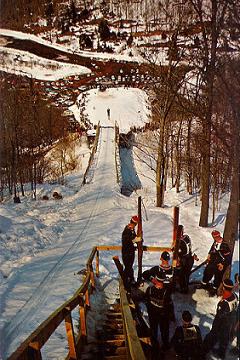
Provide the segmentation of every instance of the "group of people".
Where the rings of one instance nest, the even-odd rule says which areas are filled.
[[[237,319],[238,309],[238,298],[235,292],[236,286],[231,279],[222,279],[227,266],[231,263],[231,252],[227,244],[223,240],[220,233],[216,230],[211,233],[214,241],[209,251],[203,276],[202,281],[199,288],[210,289],[210,296],[217,294],[218,287],[222,285],[222,296],[217,305],[217,311],[210,331],[202,341],[200,328],[196,325],[192,324],[192,314],[186,310],[182,312],[182,325],[177,327],[171,340],[169,336],[170,321],[175,321],[174,306],[172,298],[172,293],[179,287],[179,291],[184,294],[188,293],[189,279],[194,260],[198,260],[197,255],[192,253],[191,241],[188,235],[184,234],[183,226],[179,225],[180,240],[177,250],[177,263],[174,269],[170,263],[171,257],[169,251],[163,251],[160,257],[160,264],[142,273],[142,281],[147,282],[149,285],[146,290],[144,297],[148,313],[151,335],[153,359],[158,359],[161,350],[161,358],[163,358],[164,352],[173,347],[179,360],[200,360],[204,359],[207,353],[214,350],[214,346],[218,344],[218,348],[216,352],[219,359],[225,359],[227,348],[234,325],[239,324]],[[135,253],[135,248],[134,244],[142,240],[136,235],[135,228],[138,223],[138,216],[133,216],[128,224],[125,228],[122,234],[122,258],[124,266],[123,280],[126,290],[130,291],[132,285],[135,285],[133,268]],[[160,327],[162,345],[160,349],[158,339],[158,333]],[[213,285],[209,282],[213,279]],[[239,278],[237,274],[236,283]]]

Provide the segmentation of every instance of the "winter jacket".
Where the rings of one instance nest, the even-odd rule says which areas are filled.
[[[219,264],[220,263],[224,265],[225,267],[231,264],[231,252],[229,247],[227,243],[224,242],[220,243],[214,242],[212,245],[208,254],[210,255],[210,259],[209,263]]]
[[[201,334],[200,329],[198,326],[191,324],[187,325],[189,326],[179,326],[177,327],[173,336],[171,340],[171,344],[174,348],[177,354],[182,355],[183,355],[187,358],[190,357],[193,359],[197,358],[201,359],[202,349],[202,338]]]
[[[183,238],[180,239],[179,249],[178,251],[178,255],[181,260],[182,257],[191,256],[192,256],[192,251],[191,240],[189,236],[188,235],[184,235]]]
[[[172,266],[164,267],[161,265],[157,266],[155,266],[148,270],[144,271],[142,275],[143,279],[148,280],[152,280],[150,279],[157,278],[164,279],[164,283],[166,284],[171,283],[173,272]]]
[[[135,239],[136,235],[135,230],[128,227],[128,225],[127,225],[124,230],[122,234],[122,254],[125,255],[130,254],[128,255],[133,255],[135,251],[135,247],[133,241]]]
[[[231,296],[226,299],[222,299],[218,302],[216,315],[214,319],[212,328],[229,330],[231,326],[235,319],[238,306],[238,299],[236,294],[232,292]]]
[[[171,297],[171,292],[169,288],[165,286],[161,289],[154,286],[149,286],[146,292],[146,300],[148,309],[152,309],[157,312],[160,316],[167,316],[170,318],[171,315],[173,310],[173,303]]]

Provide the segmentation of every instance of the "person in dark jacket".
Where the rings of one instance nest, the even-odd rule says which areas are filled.
[[[182,316],[183,325],[177,327],[173,336],[171,340],[171,345],[174,349],[177,355],[179,360],[203,360],[204,358],[202,347],[202,338],[200,328],[196,325],[192,325],[192,314],[188,311],[183,311]]]
[[[226,352],[227,348],[230,338],[230,333],[232,325],[236,316],[238,306],[238,302],[237,295],[233,291],[234,286],[232,280],[226,278],[223,282],[223,290],[222,299],[218,302],[216,315],[213,322],[212,327],[210,331],[204,339],[203,344],[203,348],[206,355],[218,342],[218,346],[217,354],[220,359],[225,359]]]
[[[229,247],[227,243],[223,242],[223,238],[221,236],[220,232],[216,230],[212,231],[212,235],[214,242],[211,247],[209,252],[207,260],[208,262],[204,272],[201,284],[201,288],[208,288],[210,280],[214,277],[213,284],[213,288],[210,294],[215,295],[217,292],[217,290],[220,285],[222,281],[223,275],[227,267],[231,262],[231,252]]]
[[[186,234],[184,234],[184,229],[182,225],[178,225],[181,232],[178,253],[178,258],[176,270],[176,276],[178,279],[179,284],[180,288],[180,292],[184,293],[188,293],[188,289],[190,273],[195,260],[199,261],[197,255],[192,253],[192,246],[190,237]]]
[[[164,282],[165,286],[167,284],[171,285],[173,275],[173,271],[172,267],[169,262],[170,262],[170,256],[169,252],[165,251],[161,254],[160,259],[160,265],[155,266],[150,269],[145,271],[142,275],[143,279],[153,281],[151,280],[157,276],[160,278],[164,277]]]
[[[141,241],[141,238],[136,236],[135,228],[138,223],[138,216],[133,216],[130,221],[128,225],[126,225],[122,234],[122,259],[124,266],[123,279],[124,285],[127,291],[129,289],[132,283],[134,283],[134,272],[133,267],[135,255],[135,248],[134,243]]]
[[[170,320],[175,319],[174,312],[174,308],[173,303],[171,297],[171,288],[168,276],[170,272],[171,268],[169,265],[168,267],[164,266],[161,269],[161,265],[144,272],[142,275],[145,280],[149,280],[152,282],[153,286],[150,285],[147,289],[145,298],[147,307],[150,327],[153,356],[154,360],[158,358],[160,349],[158,341],[158,329],[160,328],[161,335],[163,346],[162,344],[161,350],[164,351],[168,350],[170,346],[169,343],[169,332]],[[165,252],[161,255],[164,257],[166,256]],[[164,260],[167,262],[169,260]]]

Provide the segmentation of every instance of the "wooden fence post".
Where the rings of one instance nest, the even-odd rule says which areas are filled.
[[[96,253],[96,276],[99,277],[99,250],[97,250]]]
[[[91,287],[91,294],[92,292],[92,288],[95,289],[95,282],[93,268],[91,264],[90,269],[90,277],[91,281],[90,279]]]
[[[28,356],[30,359],[37,360],[42,360],[42,357],[39,344],[38,342],[30,342],[28,348]]]
[[[66,308],[67,313],[65,317],[65,325],[67,337],[69,348],[69,355],[70,359],[77,359],[76,348],[75,338],[74,334],[74,330],[72,320],[71,311],[70,313],[70,308],[66,307],[65,310]]]
[[[177,237],[177,232],[179,221],[179,207],[174,207],[173,220],[173,231],[172,244],[172,248],[175,245]]]
[[[89,291],[87,288],[85,295],[85,302],[86,306],[90,307],[90,302]]]
[[[82,341],[83,344],[87,343],[86,342],[87,336],[86,319],[85,303],[84,301],[83,294],[80,294],[79,297],[79,305],[80,323],[80,334]]]

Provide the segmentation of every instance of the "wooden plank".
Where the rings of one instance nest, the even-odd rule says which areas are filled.
[[[31,343],[29,344],[28,353],[28,358],[35,360],[42,360],[42,357],[39,345],[39,343],[35,342],[36,343]]]
[[[146,360],[140,341],[138,337],[135,325],[132,316],[131,310],[130,310],[128,301],[125,289],[124,288],[123,282],[120,278],[120,287],[119,285],[121,304],[122,312],[123,316],[124,326],[126,334],[125,333],[126,339],[126,345],[128,349],[130,356],[132,360]]]
[[[84,343],[87,336],[86,320],[86,316],[84,300],[81,295],[81,297],[79,297],[79,306],[80,324],[80,332],[82,339],[82,340]]]
[[[122,279],[123,277],[123,266],[120,261],[118,256],[115,256],[112,258],[115,263],[116,266],[119,272],[119,274],[121,277]]]
[[[99,277],[99,250],[97,250],[96,253],[96,276]]]
[[[122,248],[122,246],[110,245],[100,245],[102,246],[97,246],[97,250],[103,250],[101,251],[107,250],[105,251],[114,250],[121,250]]]
[[[151,342],[151,338],[149,337],[140,337],[139,339],[141,343],[143,343],[151,346],[152,345]]]
[[[166,247],[152,246],[148,246],[144,245],[143,247],[143,251],[157,252],[162,251],[172,251],[172,247]],[[106,245],[107,246],[101,245],[103,246],[98,246],[97,249],[103,251],[120,250],[122,249],[122,246]]]
[[[137,281],[140,281],[142,278],[142,266],[143,248],[143,235],[142,224],[142,220],[141,201],[141,196],[139,196],[138,199],[138,221],[137,236],[141,238],[141,242],[137,242],[138,262],[138,272]]]
[[[177,230],[179,222],[179,207],[174,207],[173,220],[173,230],[172,243],[172,247],[174,247],[176,242],[177,236]]]
[[[77,359],[76,349],[76,345],[75,341],[74,332],[73,326],[71,313],[68,313],[65,318],[65,325],[67,337],[69,349],[69,357],[72,359]]]

